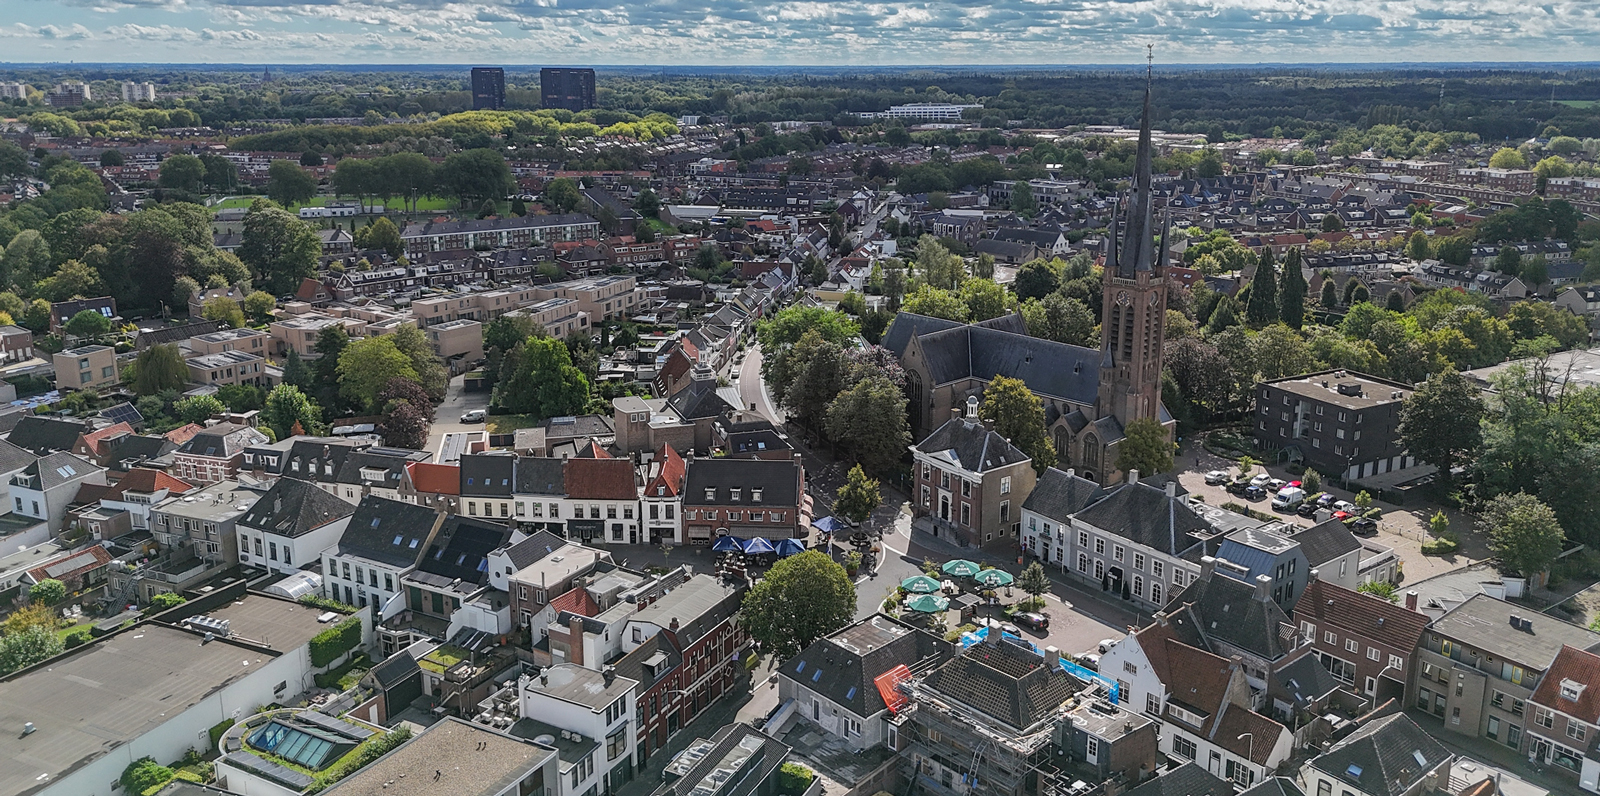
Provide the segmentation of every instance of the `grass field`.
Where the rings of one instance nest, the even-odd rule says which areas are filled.
[[[1559,103],[1570,107],[1583,109],[1594,107],[1598,104],[1600,104],[1600,100],[1558,100]]]
[[[506,414],[502,415],[491,415],[487,418],[486,425],[488,431],[492,434],[509,434],[519,429],[535,427],[541,423],[543,419],[527,414]]]
[[[417,203],[417,211],[422,212],[446,211],[453,209],[455,204],[454,200],[437,197],[420,197]],[[239,208],[248,208],[258,196],[231,196],[211,206],[212,210]],[[348,201],[349,197],[329,197],[319,196],[302,205],[295,205],[289,209],[294,211],[301,207],[312,206],[322,206],[335,200]],[[387,209],[398,212],[407,211],[406,202],[399,198],[391,198],[384,203]],[[368,198],[367,204],[376,203],[376,199]]]

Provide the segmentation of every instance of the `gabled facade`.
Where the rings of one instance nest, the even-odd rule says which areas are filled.
[[[1600,739],[1600,655],[1563,644],[1530,700],[1530,720],[1527,726],[1530,759],[1542,764],[1549,764],[1569,777],[1576,777],[1581,788],[1590,792],[1600,792],[1600,756],[1594,751]]]
[[[237,522],[242,563],[289,575],[319,558],[324,552],[338,543],[356,507],[303,480],[286,477],[278,480]],[[259,551],[265,548],[266,555],[245,553],[245,550]]]
[[[979,546],[1016,545],[1021,533],[1021,505],[1032,492],[1037,478],[1030,459],[978,417],[978,399],[968,398],[965,417],[952,418],[912,448],[916,516],[929,518],[935,535],[953,539],[964,545]]]
[[[1341,741],[1328,751],[1310,760],[1302,770],[1301,777],[1307,793],[1359,796],[1422,796],[1448,784],[1453,754],[1404,714],[1395,714],[1373,721]]]
[[[1366,695],[1379,704],[1389,699],[1405,700],[1407,682],[1411,683],[1418,644],[1428,623],[1425,615],[1390,602],[1314,578],[1293,613],[1299,634],[1310,641],[1315,656],[1334,677],[1351,689]]]
[[[355,509],[337,543],[323,553],[323,579],[325,596],[370,610],[375,617],[388,618],[404,608],[404,603],[395,599],[401,592],[401,579],[415,568],[433,543],[446,515],[431,508],[368,495]],[[385,656],[398,649],[384,649]]]

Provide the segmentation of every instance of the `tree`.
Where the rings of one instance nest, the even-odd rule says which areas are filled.
[[[310,368],[305,363],[296,350],[291,348],[286,357],[283,372],[283,383],[306,389],[310,387],[314,377]]]
[[[305,434],[317,435],[322,432],[322,411],[299,387],[286,382],[273,388],[266,398],[260,417],[262,423],[271,428],[277,439],[285,439],[292,435],[292,430],[298,425]]]
[[[859,463],[849,470],[845,483],[837,490],[837,498],[834,504],[834,513],[855,524],[860,524],[870,518],[872,511],[882,503],[882,499],[878,481],[868,477]]]
[[[206,171],[205,165],[197,156],[178,154],[167,158],[160,163],[158,181],[160,187],[188,193],[198,193],[202,190]]]
[[[270,199],[280,205],[287,207],[306,202],[316,196],[317,182],[315,178],[294,162],[285,160],[274,160],[269,164],[267,194]]]
[[[306,167],[318,167],[324,165],[324,159],[320,154],[314,151],[308,150],[303,152],[299,160],[300,165]]]
[[[1520,251],[1514,246],[1507,245],[1500,248],[1494,262],[1494,270],[1509,276],[1516,276],[1522,271],[1522,259]]]
[[[1018,270],[1012,285],[1012,290],[1020,300],[1041,299],[1055,292],[1060,286],[1062,269],[1066,264],[1058,260],[1048,261],[1041,258],[1027,262]]]
[[[1304,316],[1304,305],[1308,287],[1302,268],[1299,248],[1290,248],[1285,255],[1280,287],[1279,318],[1292,329],[1298,330],[1302,328]]]
[[[1396,586],[1386,581],[1370,581],[1361,584],[1356,591],[1393,603],[1397,603]]]
[[[1435,512],[1428,520],[1429,532],[1432,537],[1437,538],[1444,538],[1449,535],[1450,520],[1441,508]]]
[[[1554,512],[1536,497],[1521,492],[1514,494],[1499,495],[1488,502],[1477,521],[1478,528],[1487,537],[1491,551],[1496,553],[1505,569],[1530,578],[1546,571],[1560,552],[1566,536]]]
[[[1365,291],[1365,287],[1358,278],[1352,277],[1345,282],[1343,294],[1343,303],[1347,306],[1352,306],[1359,303],[1356,299],[1357,290]]]
[[[1489,160],[1489,167],[1499,169],[1525,169],[1528,165],[1526,158],[1519,150],[1508,147],[1503,147],[1496,151]]]
[[[402,326],[392,336],[395,346],[408,357],[417,380],[426,392],[433,404],[443,401],[448,390],[448,375],[443,364],[425,335],[420,329],[414,326]]]
[[[1035,560],[1022,570],[1016,581],[1017,586],[1036,601],[1051,589],[1051,582],[1040,561]]]
[[[1092,311],[1079,299],[1066,297],[1057,291],[1048,295],[1042,300],[1030,300],[1022,306],[1021,311],[1028,333],[1035,337],[1087,347],[1095,347],[1095,321]]]
[[[986,388],[978,415],[994,424],[994,430],[1007,439],[1032,460],[1032,466],[1040,475],[1056,462],[1056,453],[1046,431],[1042,401],[1034,395],[1021,380],[997,375]]]
[[[958,290],[958,296],[968,309],[968,318],[975,322],[987,320],[1007,314],[1014,308],[1015,298],[991,279],[981,278],[973,278],[963,282]]]
[[[1445,237],[1435,242],[1433,248],[1435,257],[1448,264],[1460,267],[1464,267],[1469,264],[1473,246],[1470,234],[1458,234]]]
[[[140,353],[135,360],[133,388],[136,394],[143,396],[152,395],[169,390],[179,390],[187,383],[189,375],[187,365],[180,350],[176,344],[153,345]]]
[[[577,184],[565,177],[558,177],[545,184],[543,193],[539,194],[539,199],[547,209],[554,213],[570,213],[583,203],[583,194],[579,193]]]
[[[376,427],[387,445],[412,449],[422,449],[427,443],[432,416],[425,406],[418,406],[408,402],[400,402],[399,404],[387,409]]]
[[[955,293],[923,284],[906,297],[901,309],[905,312],[961,322],[967,321],[970,311],[969,307]]]
[[[1436,466],[1443,481],[1449,483],[1453,466],[1477,450],[1481,443],[1480,422],[1485,412],[1478,390],[1462,375],[1451,368],[1427,378],[1402,404],[1400,435],[1410,453],[1423,461]]]
[[[497,203],[492,199],[485,199],[478,212],[477,219],[483,219],[488,218],[497,214]]]
[[[531,337],[507,354],[495,392],[494,400],[497,405],[510,411],[531,414],[540,418],[580,414],[588,402],[590,384],[584,373],[575,365],[567,345],[558,340],[545,337]]]
[[[768,356],[785,347],[793,345],[808,331],[815,331],[823,339],[829,342],[842,345],[854,339],[859,333],[859,326],[845,314],[821,307],[796,304],[780,311],[770,319],[758,323],[756,331],[758,340]]]
[[[292,293],[304,279],[315,275],[322,252],[321,239],[311,227],[293,215],[262,200],[257,200],[245,216],[239,258],[253,269],[256,275],[275,296]]]
[[[125,793],[138,794],[161,785],[174,778],[175,772],[169,767],[160,765],[152,758],[147,756],[134,761],[126,767],[120,778]]]
[[[1154,418],[1141,418],[1131,422],[1126,426],[1124,439],[1118,444],[1119,451],[1116,467],[1125,473],[1136,469],[1144,476],[1169,471],[1173,466],[1174,445],[1168,437],[1167,431]]]
[[[48,606],[55,606],[65,599],[67,592],[66,586],[59,580],[51,578],[46,578],[32,585],[28,591],[28,597],[30,602]]]
[[[1338,307],[1338,291],[1337,286],[1331,275],[1324,277],[1320,293],[1319,303],[1326,309],[1334,309]]]
[[[173,305],[179,307],[187,306],[190,299],[201,290],[199,283],[192,277],[186,275],[175,279],[174,284],[172,298]]]
[[[1343,231],[1345,228],[1343,221],[1336,213],[1329,212],[1324,215],[1320,224],[1320,230],[1323,232],[1336,232]]]
[[[1548,280],[1548,266],[1544,257],[1540,255],[1528,259],[1521,272],[1521,278],[1523,282],[1536,289]]]
[[[64,649],[64,641],[52,630],[43,626],[34,625],[23,630],[0,637],[0,675],[8,674],[38,663],[61,653]]]
[[[845,626],[854,618],[857,597],[855,586],[842,567],[820,551],[809,550],[780,560],[746,594],[740,612],[740,624],[761,646],[762,650],[780,661],[792,658],[817,640]]]
[[[404,252],[404,244],[400,231],[395,224],[386,217],[381,217],[357,231],[354,237],[355,246],[360,250],[383,249],[391,258],[400,257]]]
[[[361,339],[351,342],[339,356],[337,368],[339,391],[344,398],[362,407],[371,414],[383,409],[377,403],[378,392],[393,378],[417,379],[417,374],[409,357],[397,347],[392,335]]]
[[[1236,464],[1241,478],[1249,476],[1260,463],[1259,461],[1249,455],[1239,457]]]
[[[1398,313],[1405,311],[1405,304],[1404,297],[1400,290],[1391,290],[1387,295],[1385,299],[1385,308],[1390,311]]]
[[[647,219],[655,219],[659,216],[661,205],[658,195],[651,188],[645,188],[635,199],[634,208],[641,216]]]
[[[796,420],[808,428],[818,428],[826,421],[828,408],[844,387],[844,368],[842,347],[808,331],[782,358],[782,368],[775,371],[774,387],[781,387],[779,399],[781,404],[792,412]]]
[[[212,395],[198,395],[182,399],[176,402],[173,407],[177,417],[182,422],[203,425],[212,417],[224,413],[226,408],[220,400]]]
[[[450,154],[436,173],[441,188],[458,199],[463,207],[486,199],[498,199],[509,193],[514,184],[510,171],[502,154],[494,149],[478,148]]]
[[[206,300],[202,306],[202,317],[207,320],[217,321],[232,329],[243,328],[246,324],[246,320],[243,312],[240,308],[239,303],[232,298],[224,295],[219,295]]]
[[[830,438],[843,445],[854,454],[855,459],[874,473],[888,474],[902,458],[911,442],[907,412],[907,399],[903,390],[882,375],[875,373],[859,380],[832,400],[826,409],[826,429]]]
[[[71,299],[104,294],[103,287],[99,274],[81,261],[74,259],[61,264],[52,275],[36,283],[34,287],[34,295],[53,301],[66,301]]]
[[[272,317],[272,313],[276,306],[276,299],[269,293],[257,290],[247,295],[243,303],[245,312],[254,320],[259,323],[264,323]]]
[[[951,252],[939,239],[929,235],[923,235],[919,238],[915,251],[915,260],[918,267],[922,271],[924,280],[928,285],[945,290],[954,290],[966,276],[966,267],[961,257]]]
[[[183,596],[173,592],[163,592],[152,595],[149,605],[153,613],[158,613],[180,605],[188,601]]]
[[[1418,262],[1432,258],[1432,252],[1427,234],[1419,230],[1411,233],[1406,246],[1405,252],[1407,257]]]
[[[1026,218],[1031,218],[1037,211],[1037,204],[1028,181],[1017,180],[1014,186],[1010,204],[1010,210]]]
[[[51,252],[48,243],[38,230],[28,229],[17,233],[5,247],[4,256],[0,258],[0,274],[6,281],[27,288],[46,276],[52,264]]]
[[[71,317],[64,326],[64,330],[70,335],[79,338],[93,339],[110,332],[112,327],[110,319],[95,310],[83,310]]]
[[[1250,293],[1246,309],[1246,318],[1251,325],[1259,328],[1278,320],[1278,294],[1277,275],[1270,248],[1266,248],[1260,256],[1250,284]]]

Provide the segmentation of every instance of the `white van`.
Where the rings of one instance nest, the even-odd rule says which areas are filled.
[[[1293,511],[1303,503],[1306,497],[1304,490],[1298,487],[1285,487],[1277,492],[1271,503],[1271,509],[1279,511]]]

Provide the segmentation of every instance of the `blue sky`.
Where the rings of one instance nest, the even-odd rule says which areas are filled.
[[[0,27],[0,59],[11,61],[286,63],[498,63],[890,65],[901,64],[1052,64],[1142,62],[1145,43],[1154,44],[1163,63],[1475,61],[1589,61],[1600,57],[1600,0],[1525,2],[1506,0],[945,0],[938,2],[882,2],[878,0],[487,0],[471,4],[437,0],[3,0]]]

